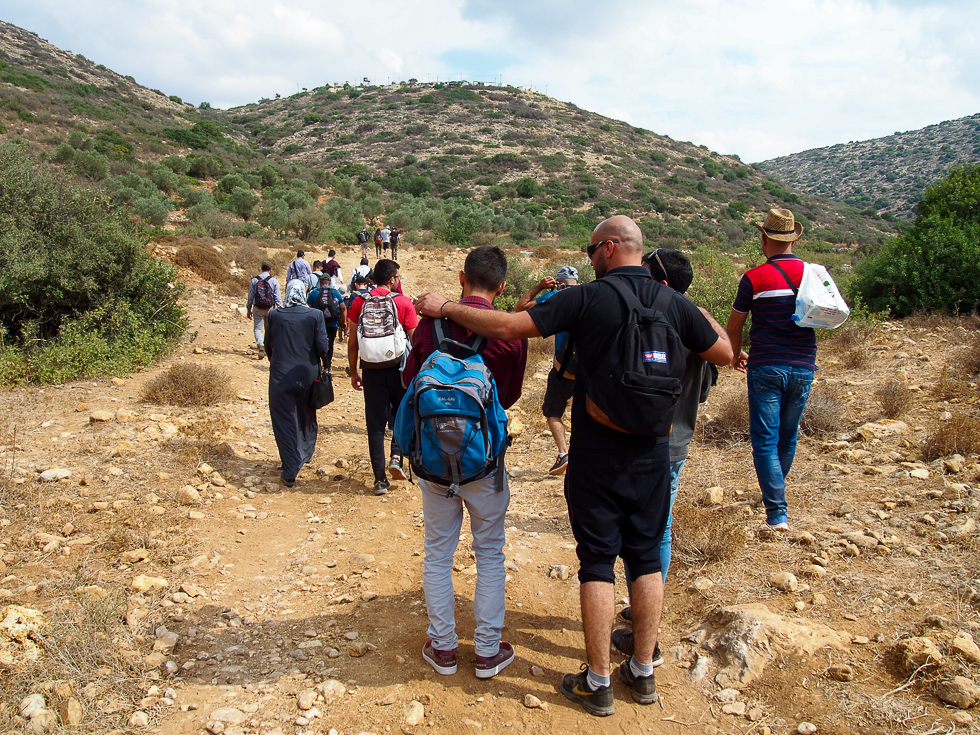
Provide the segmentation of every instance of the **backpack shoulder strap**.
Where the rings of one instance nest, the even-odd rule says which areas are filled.
[[[444,317],[439,319],[432,319],[435,336],[436,348],[440,351],[445,352],[455,357],[461,358],[482,353],[486,346],[488,340],[484,336],[473,334],[464,342],[459,342],[450,338],[450,320]]]
[[[769,261],[769,264],[776,268],[782,275],[793,292],[794,296],[797,296],[799,291],[798,287],[794,284],[786,272],[776,261]]]

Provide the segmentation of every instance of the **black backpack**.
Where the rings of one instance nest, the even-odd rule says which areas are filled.
[[[686,363],[685,349],[677,332],[664,316],[674,296],[673,290],[658,283],[652,307],[645,307],[627,285],[614,276],[599,281],[612,287],[628,307],[627,316],[608,345],[593,364],[585,365],[579,354],[579,371],[586,384],[586,405],[589,415],[598,422],[622,432],[655,437],[666,437],[670,434],[675,406],[681,392]],[[571,335],[566,345],[566,362],[571,351]],[[564,374],[564,361],[559,372]]]
[[[254,305],[264,308],[271,308],[275,303],[274,290],[271,284],[271,275],[264,278],[260,276],[255,277],[257,279],[255,292]]]
[[[317,306],[323,313],[326,321],[338,320],[341,314],[340,301],[336,296],[333,288],[328,287],[320,289],[317,301]]]

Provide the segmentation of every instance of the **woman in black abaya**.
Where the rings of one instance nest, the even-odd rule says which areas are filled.
[[[270,363],[269,404],[274,433],[282,465],[281,479],[286,486],[293,487],[299,469],[313,457],[318,429],[316,412],[308,403],[311,386],[319,375],[321,358],[326,358],[329,348],[323,313],[306,305],[306,286],[302,280],[292,280],[287,285],[283,308],[270,310],[265,338],[265,351]]]

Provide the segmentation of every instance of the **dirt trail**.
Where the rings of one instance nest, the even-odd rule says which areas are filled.
[[[334,361],[337,401],[321,412],[318,451],[293,490],[281,487],[266,398],[268,363],[255,358],[250,324],[233,310],[239,303],[197,282],[188,304],[196,337],[165,363],[121,382],[89,381],[61,387],[17,389],[0,397],[10,433],[5,459],[13,464],[0,536],[0,600],[46,611],[77,601],[81,581],[128,598],[123,606],[135,636],[130,653],[147,668],[141,694],[113,710],[111,691],[84,698],[89,732],[110,730],[111,716],[145,710],[151,732],[200,734],[217,709],[224,733],[501,732],[794,732],[801,721],[815,722],[821,732],[922,732],[951,721],[925,685],[884,700],[881,695],[905,682],[890,652],[896,640],[933,622],[937,641],[979,627],[975,610],[952,592],[977,578],[973,536],[957,541],[939,530],[977,515],[969,486],[951,493],[950,484],[977,481],[977,457],[967,457],[958,479],[933,466],[925,479],[910,478],[922,439],[941,406],[920,389],[906,431],[871,442],[826,448],[837,436],[801,440],[790,500],[798,537],[770,542],[755,537],[761,520],[748,443],[697,443],[685,470],[675,524],[680,543],[675,547],[661,640],[668,662],[656,672],[662,703],[640,708],[616,682],[616,716],[598,721],[564,700],[555,687],[562,673],[577,670],[584,656],[574,549],[559,480],[546,475],[556,452],[539,410],[550,357],[547,344],[533,347],[522,400],[511,414],[522,429],[507,459],[514,476],[505,550],[508,560],[506,639],[517,648],[517,661],[493,680],[478,680],[472,671],[472,603],[475,569],[466,524],[454,567],[461,658],[459,674],[441,678],[419,657],[427,625],[421,583],[423,529],[419,491],[409,482],[396,482],[387,497],[373,496],[360,396],[345,378],[346,344],[340,344]],[[726,651],[699,646],[710,610],[745,603],[762,603],[783,619],[843,632],[848,645],[805,655],[774,643],[764,674],[737,697],[743,708],[716,699]],[[871,394],[884,378],[904,369],[916,384],[936,381],[943,352],[968,338],[953,324],[917,329],[896,325],[879,333],[866,368],[843,370],[841,352],[822,346],[820,383],[844,395],[843,434],[879,416]],[[207,412],[139,404],[142,384],[180,359],[226,369],[238,398]],[[455,296],[463,254],[402,248],[405,293],[436,289]],[[715,415],[728,396],[744,389],[743,378],[725,369],[706,411]],[[839,539],[856,529],[879,534],[871,549],[850,557]],[[800,585],[788,595],[769,586],[772,571],[795,571]],[[160,624],[178,636],[176,647],[148,660]],[[297,695],[334,680],[343,686],[328,685],[312,710],[297,708]],[[129,587],[137,574],[163,578],[164,587],[137,594]],[[696,507],[707,487],[725,490],[720,511]],[[53,467],[71,468],[72,477],[53,484],[37,482],[37,472]],[[827,666],[847,661],[858,673],[849,683],[827,677]],[[186,484],[200,489],[201,506],[180,506],[176,494]],[[58,547],[46,553],[38,544],[39,531],[62,536]],[[827,577],[803,575],[820,554],[826,555]],[[407,724],[406,707],[417,700],[425,712],[420,724]],[[90,424],[92,412],[120,410],[124,419]],[[346,277],[359,258],[352,248],[338,256]],[[190,430],[213,424],[220,437],[198,441]],[[709,533],[699,541],[684,519]],[[543,707],[525,707],[526,695],[537,697]],[[144,549],[143,561],[124,554]],[[13,717],[13,700],[0,713]],[[93,542],[72,545],[83,534]]]

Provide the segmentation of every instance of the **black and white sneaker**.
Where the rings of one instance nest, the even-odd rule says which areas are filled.
[[[376,481],[374,488],[374,492],[376,496],[385,495],[389,491],[390,487],[390,483],[387,479]]]
[[[407,480],[407,475],[402,464],[402,457],[392,456],[390,459],[388,466],[388,470],[393,480]]]
[[[608,716],[615,713],[613,692],[611,685],[593,690],[588,683],[588,666],[583,663],[581,671],[577,674],[565,674],[559,686],[559,691],[568,699],[579,704],[590,714],[596,716]]]
[[[550,475],[561,475],[566,471],[568,462],[568,453],[563,453],[558,455],[556,460],[549,472]]]

